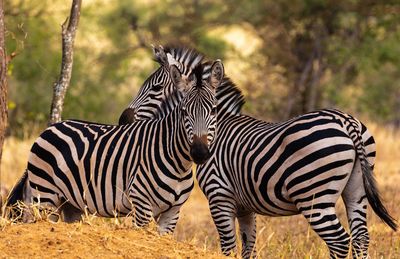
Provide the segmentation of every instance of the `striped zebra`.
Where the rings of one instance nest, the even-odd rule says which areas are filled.
[[[366,221],[367,204],[369,203],[377,215],[395,231],[398,226],[382,204],[372,171],[375,163],[376,149],[374,139],[363,123],[353,117],[340,111],[329,109],[312,112],[281,123],[269,123],[239,114],[244,101],[242,94],[228,78],[224,79],[217,91],[218,132],[212,152],[212,157],[203,165],[198,165],[197,176],[200,187],[208,199],[212,216],[220,236],[221,248],[226,255],[236,251],[236,240],[235,219],[238,219],[242,242],[242,258],[248,258],[256,255],[255,245],[256,233],[255,215],[281,216],[303,214],[317,234],[325,241],[329,248],[331,257],[342,258],[346,257],[351,243],[354,257],[367,257],[369,239]],[[351,234],[351,238],[341,225],[336,215],[335,204],[341,195],[345,203]],[[204,77],[210,65],[205,64]],[[143,100],[152,96],[137,96]]]
[[[349,115],[337,110],[327,109],[305,114],[284,122],[271,124],[246,116],[228,116],[218,122],[218,136],[212,151],[213,155],[207,163],[198,166],[197,179],[202,190],[207,197],[213,219],[219,233],[222,250],[226,255],[236,251],[236,240],[235,219],[238,219],[242,244],[242,258],[256,257],[255,243],[256,239],[256,214],[271,216],[286,216],[300,214],[304,215],[311,227],[327,244],[331,258],[346,258],[351,243],[354,258],[367,258],[369,239],[366,217],[368,203],[379,217],[394,230],[398,227],[382,203],[373,174],[376,151],[374,139],[365,126],[360,121]],[[334,206],[341,195],[344,201],[351,233],[351,238],[339,221]]]
[[[137,120],[145,120],[157,117],[158,106],[176,90],[172,82],[169,71],[169,67],[173,65],[177,66],[186,80],[192,71],[203,59],[203,55],[197,52],[196,50],[184,47],[176,47],[168,46],[164,47],[160,45],[157,47],[153,46],[153,52],[154,60],[160,64],[160,67],[147,78],[139,90],[137,97],[132,100],[132,101],[119,117],[119,125],[129,124]],[[146,98],[147,96],[151,96],[151,98]]]
[[[73,120],[69,120],[54,124],[44,131],[32,146],[26,172],[11,193],[6,205],[11,206],[21,199],[25,204],[39,203],[40,208],[53,211],[50,220],[57,220],[60,211],[66,221],[70,222],[79,219],[83,211],[106,217],[120,216],[133,214],[135,226],[143,227],[153,218],[157,221],[160,233],[173,232],[179,216],[179,209],[187,199],[193,187],[193,180],[191,169],[193,163],[204,163],[210,156],[209,147],[214,142],[216,127],[216,101],[215,92],[223,77],[223,66],[219,60],[212,64],[211,74],[207,80],[202,79],[203,68],[201,64],[195,67],[189,78],[183,77],[175,65],[170,66],[170,76],[176,89],[159,107],[158,116],[153,120],[144,120],[121,126],[104,125]],[[23,216],[26,222],[30,219],[27,211]],[[178,104],[172,108],[171,103]]]

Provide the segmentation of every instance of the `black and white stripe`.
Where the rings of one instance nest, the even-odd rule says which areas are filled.
[[[376,151],[374,139],[367,129],[361,122],[349,115],[337,110],[321,110],[305,114],[284,122],[271,124],[246,116],[229,115],[218,121],[218,135],[212,151],[213,155],[207,163],[198,166],[197,177],[200,186],[208,199],[212,216],[219,232],[222,251],[227,254],[236,250],[236,240],[235,219],[238,218],[243,246],[242,255],[245,259],[256,255],[255,246],[256,232],[255,215],[282,216],[303,214],[315,231],[327,243],[332,258],[345,258],[349,252],[350,237],[338,220],[334,206],[341,195],[345,203],[351,232],[351,241],[354,257],[367,257],[369,239],[366,221],[367,203],[391,228],[396,229],[396,224],[381,203],[372,171],[375,160]]]
[[[199,64],[194,70],[195,77],[190,80],[183,79],[177,67],[171,66],[174,84],[177,88],[160,108],[169,107],[168,102],[179,104],[168,113],[161,112],[158,119],[141,121],[121,126],[116,126],[70,120],[57,123],[46,129],[34,143],[31,150],[26,173],[10,195],[7,205],[12,205],[21,200],[28,204],[39,202],[40,207],[49,209],[55,212],[62,211],[68,221],[77,219],[83,211],[106,217],[133,214],[136,226],[145,226],[153,217],[157,222],[161,233],[173,231],[179,216],[179,209],[187,199],[193,187],[191,169],[193,162],[202,163],[210,156],[209,147],[213,141],[216,128],[216,120],[215,107],[216,103],[215,92],[221,80],[221,75],[213,73],[208,80],[202,80],[203,67]],[[221,62],[215,62],[213,67],[222,69]],[[24,213],[25,220],[29,220],[29,213]]]
[[[396,229],[396,224],[381,203],[372,171],[375,162],[376,150],[374,139],[366,127],[354,117],[337,110],[322,110],[306,114],[284,122],[272,124],[246,116],[240,115],[243,98],[240,92],[229,79],[225,78],[217,92],[218,132],[211,159],[198,167],[197,176],[201,188],[208,198],[211,212],[220,235],[221,247],[226,254],[236,250],[235,218],[238,218],[243,246],[242,255],[245,259],[256,255],[255,244],[256,235],[255,214],[274,216],[293,215],[302,213],[313,228],[328,245],[331,256],[341,258],[347,255],[351,242],[354,256],[367,257],[369,238],[366,223],[366,211],[368,202],[373,209],[391,228]],[[344,199],[350,226],[351,239],[338,220],[335,209],[335,205],[340,195]],[[211,66],[206,62],[203,76],[207,77],[207,69]],[[141,98],[153,98],[150,96],[141,96]]]

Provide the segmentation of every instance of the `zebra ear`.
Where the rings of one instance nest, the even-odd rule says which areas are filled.
[[[186,86],[184,81],[182,77],[182,75],[180,71],[176,65],[171,65],[169,71],[172,82],[176,88],[176,89],[180,91],[184,91],[186,90]]]
[[[216,60],[213,64],[211,68],[211,73],[209,78],[209,82],[212,88],[215,89],[219,86],[222,81],[224,77],[224,68],[222,63],[221,60]]]
[[[163,47],[160,45],[157,47],[153,45],[152,46],[153,50],[153,54],[155,61],[156,61],[161,65],[168,65],[168,59]]]

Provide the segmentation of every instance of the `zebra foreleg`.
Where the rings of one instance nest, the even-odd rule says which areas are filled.
[[[307,210],[302,212],[315,232],[324,240],[327,245],[329,249],[330,254],[330,258],[335,259],[346,258],[348,254],[349,250],[350,242],[350,237],[341,224],[336,214],[335,207],[327,207],[329,208],[321,209]]]
[[[165,234],[169,234],[174,232],[177,222],[179,218],[179,214],[181,206],[174,206],[176,207],[172,207],[167,211],[163,212],[158,219],[157,223],[158,225],[158,231],[161,235]]]
[[[241,251],[242,258],[256,258],[257,255],[255,246],[256,238],[256,217],[255,213],[249,213],[249,214],[242,216],[238,216],[238,220],[240,229],[240,233],[242,242],[242,253]]]
[[[348,221],[350,227],[352,248],[353,258],[367,258],[368,256],[369,237],[366,218],[367,208],[368,203],[362,177],[360,162],[357,160],[349,180],[342,194],[342,197],[346,207]]]
[[[228,208],[223,204],[218,205],[216,204],[210,205],[210,208],[212,217],[217,229],[219,235],[221,248],[222,252],[226,255],[237,254],[236,241],[235,214],[229,210],[223,210]]]

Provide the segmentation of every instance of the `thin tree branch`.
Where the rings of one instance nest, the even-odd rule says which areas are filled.
[[[65,95],[70,82],[72,72],[73,60],[73,51],[75,36],[77,28],[79,22],[81,5],[82,1],[80,0],[73,0],[70,15],[62,25],[62,62],[60,76],[58,80],[54,85],[53,93],[53,97],[50,114],[49,125],[61,121],[61,116],[63,108]]]

